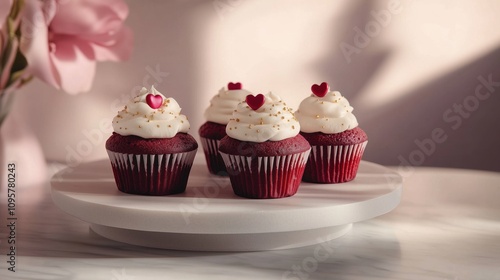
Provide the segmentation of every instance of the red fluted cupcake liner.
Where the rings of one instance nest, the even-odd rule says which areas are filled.
[[[118,189],[123,192],[132,194],[151,195],[165,195],[181,193],[185,191],[189,175],[196,153],[196,149],[192,151],[181,153],[151,155],[147,154],[136,155],[132,154],[117,153],[107,150],[110,159],[114,176]]]
[[[234,193],[239,196],[249,198],[267,199],[288,197],[294,195],[297,191],[301,182],[302,177],[310,150],[300,153],[280,156],[258,157],[250,157],[220,153],[226,166]]]
[[[316,183],[341,183],[353,180],[356,176],[359,165],[367,143],[367,141],[361,143],[352,145],[312,145],[311,151],[303,177],[304,181]]]
[[[219,146],[220,140],[213,139],[202,137],[200,137],[202,148],[203,146],[204,153],[206,160],[207,166],[210,173],[217,175],[226,176],[227,172],[224,162],[219,152]]]

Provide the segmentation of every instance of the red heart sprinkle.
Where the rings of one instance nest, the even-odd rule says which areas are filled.
[[[235,83],[229,82],[227,86],[228,90],[241,90],[242,88],[242,84],[239,82]]]
[[[325,96],[328,91],[329,88],[327,83],[325,82],[324,82],[319,85],[315,84],[311,86],[311,89],[314,94],[320,98]]]
[[[260,108],[265,102],[265,98],[263,94],[259,94],[255,96],[251,95],[247,95],[246,98],[246,103],[254,110],[256,110]]]
[[[163,103],[163,99],[161,95],[157,95],[149,94],[146,97],[146,101],[147,103],[152,109],[156,109],[160,107]]]

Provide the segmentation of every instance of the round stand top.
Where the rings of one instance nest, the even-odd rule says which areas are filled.
[[[355,181],[339,184],[325,184],[301,183],[297,194],[291,197],[276,199],[249,199],[236,196],[233,192],[228,178],[208,174],[202,153],[197,155],[189,179],[185,193],[167,196],[144,196],[122,193],[116,188],[109,160],[104,160],[85,163],[73,168],[64,169],[52,178],[52,198],[56,205],[66,212],[89,223],[119,228],[145,231],[198,234],[242,234],[284,232],[315,229],[348,224],[372,218],[389,212],[399,204],[402,190],[402,179],[400,175],[378,164],[362,161]]]

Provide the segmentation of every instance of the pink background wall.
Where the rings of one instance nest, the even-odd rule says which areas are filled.
[[[500,171],[500,133],[498,122],[500,114],[500,56],[499,1],[417,1],[243,0],[139,1],[129,0],[130,14],[127,23],[135,32],[135,50],[131,59],[123,63],[100,63],[92,91],[72,97],[36,81],[31,83],[17,95],[13,117],[28,125],[39,139],[47,159],[65,162],[93,160],[106,157],[104,142],[110,133],[109,123],[120,107],[142,86],[149,86],[154,83],[160,92],[177,99],[191,122],[191,134],[197,137],[197,130],[204,121],[202,113],[212,96],[229,81],[242,81],[246,88],[256,93],[274,91],[295,108],[308,93],[311,84],[326,81],[350,100],[361,127],[369,134],[369,142],[364,159],[386,165],[441,166],[482,169]],[[488,78],[496,83],[485,86]]]

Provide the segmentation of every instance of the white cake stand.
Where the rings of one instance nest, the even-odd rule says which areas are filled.
[[[257,200],[241,198],[234,195],[228,178],[211,175],[207,171],[202,154],[198,154],[191,172],[186,192],[182,194],[162,197],[130,195],[118,191],[114,181],[109,161],[105,160],[82,164],[74,168],[64,169],[53,177],[51,182],[53,200],[57,206],[66,212],[84,221],[89,222],[92,230],[103,237],[130,244],[157,248],[202,251],[253,251],[292,248],[320,243],[342,236],[351,229],[353,223],[373,218],[391,211],[399,204],[402,190],[402,179],[400,175],[380,165],[362,161],[356,179],[350,182],[341,184],[320,184],[302,183],[297,194],[289,198]]]

